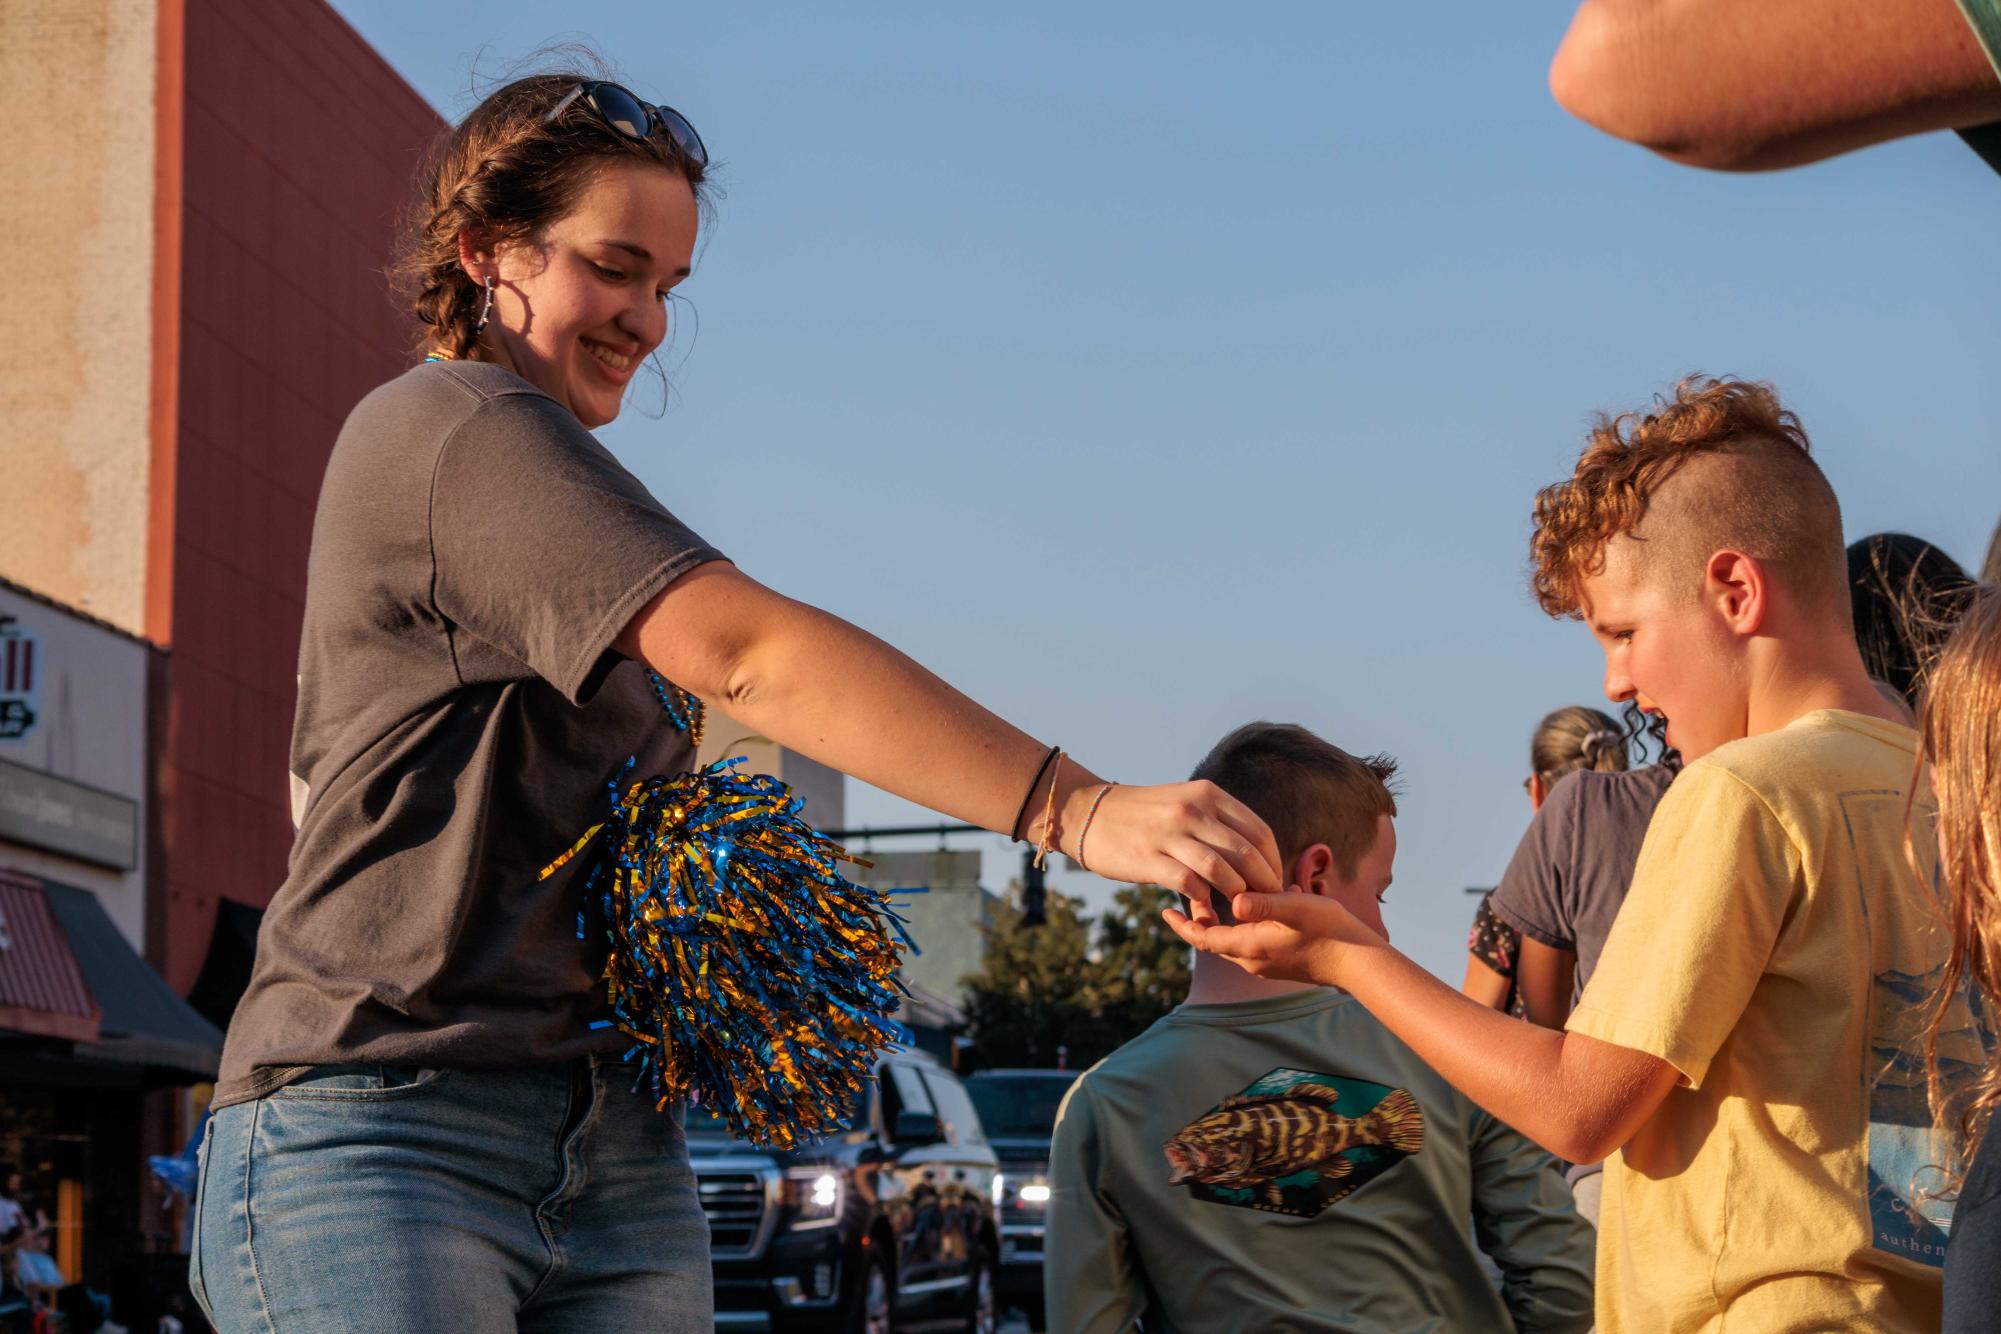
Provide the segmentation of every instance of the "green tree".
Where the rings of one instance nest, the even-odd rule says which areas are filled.
[[[986,927],[983,965],[962,983],[969,1032],[986,1067],[1050,1067],[1062,1057],[1072,1069],[1083,1069],[1142,1032],[1185,998],[1189,977],[1188,951],[1159,918],[1159,910],[1175,900],[1171,892],[1154,885],[1128,885],[1116,891],[1112,906],[1093,925],[1076,898],[1051,890],[1047,897],[1047,924],[1025,928],[1011,899],[998,903]]]
[[[1135,884],[1116,890],[1112,906],[1098,920],[1098,937],[1091,1008],[1102,1028],[1111,1035],[1115,1045],[1136,1036],[1185,1000],[1190,980],[1189,948],[1162,922],[1159,911],[1179,901],[1173,892],[1153,884]]]
[[[962,980],[969,1032],[984,1066],[1054,1067],[1061,1051],[1071,1068],[1081,1068],[1103,1055],[1103,1036],[1090,1002],[1089,920],[1081,913],[1079,900],[1051,889],[1046,895],[1046,923],[1038,927],[1023,927],[1019,911],[1009,899],[996,904],[984,929],[985,951],[981,968]]]

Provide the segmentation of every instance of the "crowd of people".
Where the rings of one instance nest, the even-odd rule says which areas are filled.
[[[56,1294],[67,1282],[51,1253],[53,1223],[45,1208],[22,1193],[24,1175],[14,1163],[0,1163],[0,1316],[7,1316],[13,1307],[54,1307]]]
[[[26,1190],[26,1175],[19,1164],[0,1161],[0,1334],[124,1334],[127,1327],[113,1320],[110,1296],[66,1275],[56,1255],[59,1226],[42,1200]],[[178,1313],[186,1308],[178,1294],[168,1297],[167,1312],[151,1325],[155,1334],[182,1334],[184,1327]]]
[[[1985,1328],[1994,1305],[2001,1153],[1981,1133],[2001,1093],[1988,1022],[2001,984],[2001,608],[1921,544],[1889,535],[1844,554],[1839,507],[1797,421],[1761,383],[1690,380],[1651,410],[1604,421],[1569,477],[1535,498],[1535,593],[1546,611],[1588,624],[1626,718],[1574,707],[1546,718],[1530,749],[1531,827],[1482,913],[1463,995],[1391,949],[1377,907],[1396,858],[1394,763],[1354,756],[1297,727],[1255,723],[1220,741],[1189,782],[1121,787],[986,710],[875,637],[759,584],[672,514],[594,438],[667,333],[667,296],[689,273],[707,195],[708,150],[687,118],[585,68],[511,80],[445,134],[427,161],[399,275],[418,334],[412,365],[353,408],[324,475],[309,556],[290,780],[296,841],[228,1035],[201,1156],[189,1282],[200,1309],[222,1331],[713,1329],[708,1237],[677,1104],[629,1092],[654,1076],[602,1004],[602,950],[578,926],[589,860],[563,853],[625,774],[686,771],[707,699],[750,730],[862,780],[1120,880],[1160,883],[1188,897],[1170,923],[1200,951],[1188,1004],[1078,1081],[1055,1139],[1048,1300],[1056,1330],[1773,1330]],[[1586,0],[1556,62],[1556,95],[1581,116],[1684,160],[1739,167],[1789,164],[1920,129],[1952,127],[1993,153],[2001,14],[1986,0],[1947,10],[1789,0],[1756,8]]]
[[[1395,850],[1387,763],[1359,760],[1299,728],[1257,723],[1226,738],[1197,771],[1266,818],[1284,854],[1284,892],[1194,896],[1169,922],[1201,952],[1188,1003],[1078,1080],[1055,1135],[1048,1271],[1053,1330],[1503,1328],[1480,1304],[1496,1293],[1520,1330],[1986,1330],[2001,1309],[2001,1152],[1983,1132],[2001,1092],[1993,1021],[2001,984],[2001,597],[1919,538],[1881,533],[1843,548],[1840,508],[1797,419],[1764,383],[1692,378],[1646,410],[1600,419],[1571,476],[1535,497],[1534,589],[1546,612],[1582,620],[1604,653],[1606,695],[1628,709],[1624,724],[1588,707],[1559,709],[1534,730],[1529,759],[1530,826],[1473,928],[1464,993],[1454,992],[1391,948],[1376,903]],[[1490,1286],[1467,1241],[1467,1217],[1501,1281]]]

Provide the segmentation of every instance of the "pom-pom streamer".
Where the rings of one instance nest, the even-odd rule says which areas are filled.
[[[762,1145],[784,1149],[840,1131],[870,1077],[876,1053],[898,1039],[889,1015],[899,1006],[901,947],[911,942],[883,892],[847,881],[839,864],[869,865],[816,833],[798,816],[802,803],[775,777],[740,774],[730,759],[688,775],[637,780],[620,795],[631,761],[612,785],[612,817],[541,873],[544,879],[596,841],[598,852],[584,891],[610,943],[603,976],[615,1024],[645,1052],[658,1106],[688,1095],[723,1118],[736,1135]]]

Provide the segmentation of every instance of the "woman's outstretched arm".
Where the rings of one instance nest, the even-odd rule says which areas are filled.
[[[1009,829],[1048,746],[994,715],[897,650],[841,619],[777,594],[723,561],[701,565],[672,583],[635,616],[615,646],[774,741],[889,792],[988,829],[1040,840],[1052,774],[1036,784],[1021,831]],[[1280,888],[1281,856],[1260,817],[1210,783],[1191,782],[1149,787],[1118,787],[1106,797],[1089,832],[1088,868],[1111,879],[1157,883],[1206,903],[1209,886],[1234,894],[1245,888],[1274,892]],[[1056,847],[1075,857],[1079,832],[1102,780],[1078,763],[1066,760],[1055,782]]]

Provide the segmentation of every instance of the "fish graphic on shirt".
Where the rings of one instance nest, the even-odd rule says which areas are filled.
[[[1174,1185],[1200,1184],[1217,1190],[1256,1192],[1268,1208],[1283,1207],[1282,1179],[1310,1172],[1332,1186],[1357,1168],[1348,1151],[1375,1146],[1403,1156],[1420,1152],[1425,1139],[1423,1112],[1407,1090],[1393,1089],[1357,1117],[1336,1111],[1343,1094],[1330,1084],[1309,1078],[1272,1092],[1235,1094],[1167,1140],[1163,1147]]]

